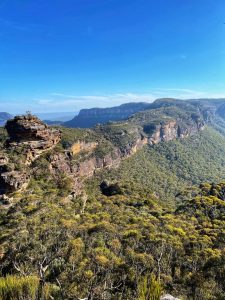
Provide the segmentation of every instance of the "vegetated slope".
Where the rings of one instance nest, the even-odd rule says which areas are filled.
[[[224,137],[212,128],[204,128],[201,112],[191,106],[188,112],[179,105],[175,108],[160,107],[133,117],[127,121],[100,126],[94,130],[62,129],[60,142],[52,149],[43,152],[25,168],[31,171],[28,186],[23,191],[17,190],[10,194],[11,203],[1,206],[1,233],[0,242],[1,248],[0,263],[1,267],[0,294],[9,296],[11,290],[25,298],[62,299],[76,299],[88,297],[92,299],[117,299],[142,300],[141,295],[147,278],[151,278],[149,288],[159,291],[169,292],[176,296],[181,296],[185,299],[224,299],[225,293],[224,280],[225,276],[224,257],[224,183],[217,185],[206,184],[186,190],[187,185],[207,180],[216,180],[224,175]],[[99,176],[95,175],[80,195],[75,198],[74,193],[73,178],[90,172],[90,166],[94,168],[93,174],[100,170]],[[26,142],[21,147],[21,152],[2,148],[12,161],[13,166],[20,172],[25,170],[23,152]],[[99,185],[104,178],[118,183],[115,195],[108,197],[101,193]],[[123,163],[116,171],[101,172],[101,167],[108,162],[110,167],[116,162]],[[43,137],[37,144],[42,144],[47,132],[51,136],[51,131],[44,126],[44,131],[39,132]],[[172,209],[175,194],[179,194],[179,206]],[[35,122],[35,118],[28,116],[21,120]],[[13,273],[14,278],[9,277],[7,286],[5,276]],[[29,136],[37,135],[33,127],[34,132],[28,130]],[[13,285],[13,282],[23,281],[23,285]],[[141,140],[143,149],[136,148]],[[3,130],[2,141],[7,138]],[[31,296],[29,287],[33,287]],[[155,282],[153,275],[158,276]]]
[[[1,275],[14,274],[24,279],[24,289],[14,286],[14,293],[28,293],[32,274],[35,294],[43,295],[43,299],[76,299],[88,297],[95,299],[127,299],[131,300],[142,299],[140,294],[146,277],[153,273],[160,278],[160,285],[159,290],[169,292],[184,299],[224,299],[225,293],[224,239],[225,225],[224,217],[225,207],[224,196],[225,187],[224,182],[218,185],[204,184],[199,188],[189,189],[181,194],[182,204],[176,211],[162,208],[159,203],[158,198],[145,189],[133,192],[130,188],[122,185],[120,194],[109,197],[102,195],[95,197],[90,189],[88,197],[68,198],[61,194],[61,189],[40,178],[39,184],[32,182],[27,190],[23,195],[15,194],[19,201],[8,211],[1,211]],[[3,284],[0,288],[0,294],[10,292],[10,285],[8,291]]]
[[[106,123],[110,121],[117,121],[126,119],[133,114],[139,111],[141,111],[151,106],[150,105],[149,103],[138,102],[140,103],[129,103],[123,104],[119,106],[107,108],[99,108],[83,109],[79,112],[78,116],[76,116],[70,121],[63,123],[64,126],[68,127],[72,127],[89,128],[94,126],[97,124],[102,124]]]
[[[74,195],[80,193],[83,179],[94,175],[98,169],[108,169],[119,165],[122,160],[132,155],[147,144],[151,145],[173,140],[178,139],[184,139],[199,132],[204,129],[204,120],[197,108],[190,106],[190,111],[185,111],[181,106],[146,110],[125,121],[113,122],[109,124],[96,126],[93,130],[73,130],[61,128],[62,133],[54,128],[50,128],[36,117],[29,114],[26,116],[18,116],[7,122],[6,126],[10,139],[5,145],[4,153],[2,153],[2,164],[4,165],[0,170],[0,195],[6,195],[20,188],[24,188],[32,177],[36,170],[32,164],[36,159],[44,154],[48,150],[52,150],[49,154],[47,169],[49,170],[49,174],[57,178],[58,174],[63,174],[68,177],[72,182]],[[69,136],[70,142],[62,136]],[[79,138],[78,132],[81,133]]]
[[[212,128],[208,127],[201,132],[186,139],[172,141],[162,143],[152,146],[146,146],[131,157],[123,161],[118,169],[99,174],[100,180],[106,179],[115,182],[117,181],[123,184],[128,185],[134,189],[140,190],[145,189],[145,190],[154,191],[161,201],[168,203],[174,203],[175,195],[187,186],[199,184],[206,181],[211,182],[217,182],[225,178],[225,137]]]

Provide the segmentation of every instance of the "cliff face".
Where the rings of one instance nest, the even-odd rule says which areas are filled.
[[[97,147],[98,143],[94,142],[87,143],[82,141],[78,141],[78,142],[73,144],[71,147],[71,151],[73,155],[74,155],[78,154],[82,152],[88,152],[92,151]]]
[[[180,138],[182,139],[194,134],[204,129],[204,123],[196,123],[195,126],[189,126],[191,127],[179,125],[179,122],[175,121],[171,121],[165,124],[153,125],[145,126],[144,129],[148,134],[149,130],[151,133],[149,139],[149,144],[157,144],[160,142],[167,142],[175,139]]]
[[[177,138],[179,134],[178,131],[177,121],[171,121],[166,124],[154,125],[147,126],[143,129],[146,130],[148,132],[149,129],[150,131],[151,129],[152,133],[149,138],[149,143],[152,144],[157,144],[162,141],[169,141]]]
[[[201,117],[197,114],[192,112],[188,115],[184,112],[180,111],[176,112],[172,119],[172,113],[169,109],[165,110],[157,110],[143,112],[127,121],[109,124],[104,126],[99,126],[92,130],[87,131],[92,136],[92,140],[85,140],[85,134],[83,139],[79,137],[74,143],[63,143],[69,146],[48,153],[48,161],[45,167],[50,176],[57,178],[63,174],[71,179],[73,186],[73,194],[79,194],[82,189],[82,183],[85,179],[94,175],[98,170],[117,167],[122,160],[132,155],[145,145],[153,145],[162,142],[167,142],[179,138],[184,138],[196,133],[204,128],[204,123]],[[34,116],[28,115],[15,118],[7,122],[6,126],[9,136],[5,149],[6,154],[0,155],[0,186],[1,194],[10,193],[18,189],[25,187],[29,180],[35,173],[35,168],[32,167],[34,161],[44,152],[51,149],[60,142],[61,134],[59,130],[50,128]],[[20,148],[23,159],[23,163],[19,170],[14,167],[9,168],[8,166],[12,161],[11,157],[7,157],[7,150],[9,153],[18,151]]]
[[[58,172],[65,174],[71,178],[73,182],[74,188],[74,193],[78,195],[81,191],[82,181],[87,178],[92,176],[98,171],[105,168],[107,169],[114,168],[118,167],[122,159],[129,157],[148,143],[147,138],[143,138],[139,137],[132,146],[127,145],[125,151],[121,151],[118,147],[113,148],[110,152],[102,157],[98,157],[97,155],[91,155],[94,148],[89,148],[89,157],[79,160],[74,161],[73,150],[74,146],[71,147],[71,151],[64,153],[57,153],[51,156],[49,168],[51,173],[56,177]]]
[[[204,129],[204,125],[202,122],[194,121],[190,124],[185,126],[176,120],[173,120],[162,123],[164,124],[151,124],[145,127],[131,127],[127,128],[126,125],[120,126],[116,122],[115,124],[101,127],[100,133],[108,140],[113,143],[113,148],[106,154],[99,158],[94,152],[100,145],[96,143],[91,143],[79,142],[74,144],[66,154],[60,153],[54,154],[50,159],[50,172],[56,176],[58,172],[69,175],[73,182],[74,186],[74,193],[79,194],[80,193],[83,180],[94,175],[98,171],[105,168],[108,169],[118,167],[122,159],[127,158],[135,153],[145,145],[153,145],[162,142],[167,142],[179,138],[183,139]],[[84,151],[82,155],[74,161],[74,155],[82,152]],[[85,156],[85,153],[90,154]]]
[[[106,108],[98,108],[86,109],[82,109],[78,115],[74,117],[71,121],[65,122],[63,125],[67,127],[72,127],[89,128],[94,126],[97,124],[102,124],[106,123],[110,121],[116,121],[123,120],[127,118],[133,114],[139,111],[141,111],[151,106],[147,103],[128,103],[116,107]]]

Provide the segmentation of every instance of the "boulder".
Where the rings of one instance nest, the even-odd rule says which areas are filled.
[[[161,297],[160,296],[160,300],[181,300],[181,299],[173,297],[172,295],[168,294],[165,295]]]

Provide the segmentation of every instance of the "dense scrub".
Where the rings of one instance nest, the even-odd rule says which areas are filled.
[[[225,184],[218,185],[204,184],[199,188],[191,189],[179,194],[183,204],[174,211],[166,209],[160,206],[156,197],[148,192],[144,191],[132,191],[125,186],[121,187],[122,194],[109,197],[101,195],[94,197],[89,193],[88,201],[83,197],[73,199],[61,197],[47,186],[32,193],[27,192],[23,195],[17,195],[20,200],[7,212],[2,211],[1,220],[1,275],[14,274],[18,276],[37,276],[41,283],[48,286],[52,297],[56,299],[75,299],[88,296],[92,299],[139,299],[146,277],[157,276],[164,291],[168,291],[176,295],[181,295],[186,299],[224,299],[225,293],[223,284],[225,277],[224,254],[224,244],[225,222],[224,218],[225,206],[224,198]]]
[[[225,140],[223,136],[211,128],[207,128],[199,134],[191,136],[187,139],[173,141],[159,144],[154,146],[146,147],[128,159],[124,160],[118,169],[102,173],[98,176],[103,179],[108,179],[112,181],[117,181],[136,189],[154,191],[159,198],[161,202],[174,204],[174,196],[184,188],[206,181],[213,182],[217,182],[225,178]],[[95,178],[91,184],[98,183]]]
[[[0,215],[1,232],[0,241],[0,294],[3,299],[81,299],[87,297],[94,300],[112,299],[143,300],[150,299],[159,300],[161,293],[168,292],[183,299],[202,300],[225,299],[225,183],[220,181],[224,179],[225,169],[225,141],[223,136],[212,128],[207,128],[200,133],[183,140],[178,140],[151,146],[146,146],[128,159],[124,160],[118,169],[103,171],[87,182],[83,194],[75,198],[72,193],[71,178],[64,173],[52,175],[48,172],[49,156],[53,154],[47,151],[32,163],[33,172],[32,177],[26,190],[12,193],[13,201],[1,206]],[[132,120],[130,124],[109,124],[104,127],[98,126],[95,131],[75,129],[62,129],[62,142],[52,152],[66,151],[75,142],[82,140],[89,142],[96,141],[100,144],[90,155],[102,156],[114,146],[123,149],[138,137]],[[104,180],[109,180],[109,186],[114,187],[113,192],[103,195],[99,185]],[[6,137],[5,132],[2,136],[2,144]],[[214,185],[210,182],[222,182]],[[15,156],[20,159],[19,153]]]

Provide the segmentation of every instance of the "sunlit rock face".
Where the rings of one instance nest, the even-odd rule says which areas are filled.
[[[9,139],[7,143],[7,147],[11,148],[15,148],[23,145],[24,150],[24,154],[26,157],[26,164],[29,164],[44,151],[50,149],[56,145],[61,140],[61,135],[60,131],[56,129],[50,128],[44,123],[35,116],[28,114],[29,115],[17,116],[14,119],[8,120],[5,126],[9,136]]]
[[[23,162],[24,166],[23,170],[16,170],[15,167],[17,166],[11,166],[9,171],[9,167],[8,163],[10,163],[8,158],[5,154],[0,155],[0,194],[5,194],[13,192],[26,186],[29,180],[30,176],[30,170],[25,166],[28,166],[38,157],[45,151],[52,149],[56,145],[57,145],[61,138],[61,134],[59,130],[54,129],[50,128],[35,116],[30,114],[22,116],[16,116],[15,118],[8,120],[5,126],[9,136],[9,138],[6,143],[5,148],[13,152],[15,151],[24,158]]]
[[[59,142],[61,136],[59,130],[53,129],[48,127],[48,126],[35,116],[28,114],[29,115],[17,116],[14,119],[8,120],[5,126],[10,138],[10,142],[39,142],[41,143],[46,142],[46,148],[51,146]]]
[[[61,173],[70,178],[73,185],[73,190],[76,195],[82,192],[82,184],[84,180],[92,176],[101,169],[108,169],[118,167],[122,160],[128,158],[146,145],[151,145],[174,140],[178,138],[184,138],[196,133],[204,128],[204,123],[202,117],[197,113],[191,113],[187,116],[182,110],[170,110],[166,107],[166,111],[156,110],[146,110],[122,122],[110,123],[106,125],[100,125],[91,131],[93,135],[89,141],[82,137],[74,140],[69,148],[61,148],[50,151],[61,141],[61,132],[57,129],[49,127],[35,116],[29,114],[22,116],[17,116],[7,122],[5,127],[8,133],[9,137],[5,144],[5,148],[0,157],[0,189],[2,194],[12,192],[25,187],[35,170],[33,162],[48,150],[48,158],[45,167],[50,176],[57,179]],[[105,152],[101,144],[103,141],[103,145],[108,145]],[[20,158],[19,166],[15,166],[18,162],[15,156]],[[13,164],[10,155],[14,152]],[[4,156],[6,151],[9,157]]]

